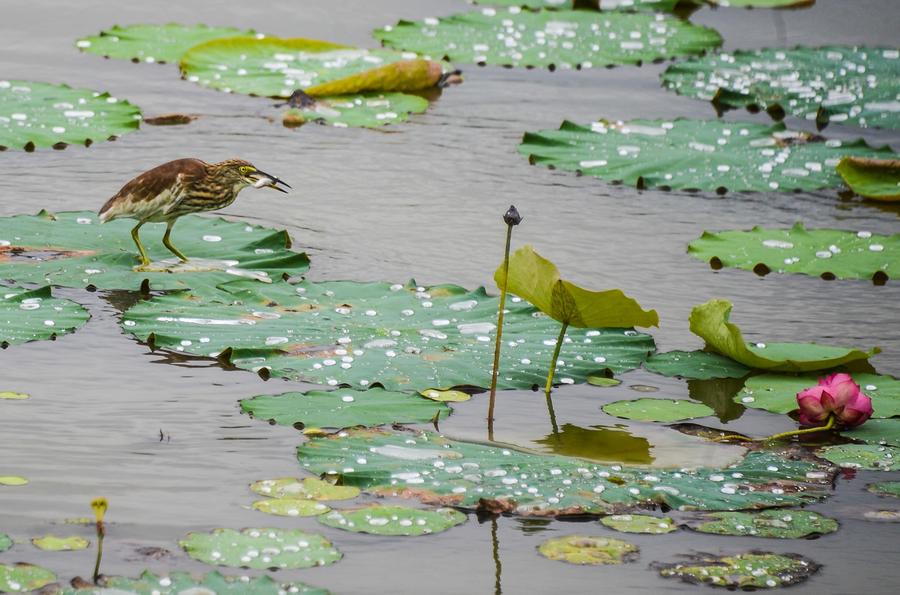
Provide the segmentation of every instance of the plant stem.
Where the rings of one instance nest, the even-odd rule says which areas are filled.
[[[93,575],[93,581],[96,585],[99,578],[103,546],[103,541],[105,534],[105,528],[102,520],[98,520],[96,523],[96,531],[98,540],[97,543],[97,553]]]
[[[568,326],[568,322],[563,322],[555,347],[551,360],[545,388],[545,393],[549,398],[552,388],[555,371],[560,352]]]
[[[499,369],[502,340],[502,334],[505,311],[505,307],[509,266],[509,257],[513,224],[508,224],[507,229],[504,257],[503,270],[503,282],[500,288],[501,292],[500,297],[497,320],[497,326],[491,384],[487,419],[489,436],[489,440],[493,440],[493,428],[496,388]]]
[[[551,422],[552,430],[554,437],[558,439],[559,435],[558,427],[554,409],[553,407],[551,394],[548,392],[545,394],[549,417]]]
[[[495,568],[495,576],[494,595],[502,595],[501,583],[502,567],[500,557],[500,547],[498,535],[498,528],[497,517],[492,517],[491,522],[492,552]]]
[[[830,430],[835,426],[835,419],[834,415],[830,415],[827,421],[826,425],[817,427],[796,430],[785,432],[762,438],[750,438],[746,436],[731,434],[718,437],[712,440],[715,442],[730,440],[738,440],[746,442],[766,442],[779,440],[793,436],[809,434]]]

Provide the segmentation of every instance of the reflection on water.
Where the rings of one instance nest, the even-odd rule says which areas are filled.
[[[689,396],[694,399],[703,403],[713,409],[720,421],[724,423],[740,418],[746,409],[744,405],[734,401],[735,395],[740,391],[744,384],[745,378],[736,379],[731,378],[723,379],[695,380],[687,380]]]
[[[647,439],[633,436],[630,432],[620,427],[594,426],[584,428],[571,424],[564,424],[557,433],[552,433],[534,442],[545,446],[547,450],[556,454],[590,459],[596,461],[635,464],[651,464],[655,459],[650,453],[651,445]]]

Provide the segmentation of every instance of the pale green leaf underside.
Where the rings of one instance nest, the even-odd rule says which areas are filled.
[[[68,299],[52,297],[50,286],[32,290],[0,286],[0,345],[11,345],[39,340],[45,340],[74,332],[90,318],[88,311],[80,305]],[[2,252],[0,252],[0,270],[2,270]]]
[[[665,534],[678,530],[677,524],[670,517],[659,517],[647,515],[633,514],[628,515],[611,515],[600,518],[600,522],[605,526],[620,532],[646,534]]]
[[[599,565],[618,564],[635,558],[639,548],[632,544],[625,541],[613,538],[579,535],[570,535],[548,539],[539,545],[538,550],[543,556],[553,560],[582,565]]]
[[[32,538],[33,545],[39,549],[47,551],[68,551],[83,550],[88,548],[90,544],[89,540],[80,536],[65,536],[48,535],[38,538]]]
[[[141,24],[122,27],[115,25],[95,36],[84,37],[76,41],[76,46],[83,52],[95,54],[110,58],[131,60],[135,62],[177,63],[188,49],[196,45],[215,39],[246,35],[253,35],[254,31],[244,31],[229,27],[211,27],[204,25],[185,25],[174,23],[160,25],[147,25]]]
[[[259,500],[253,503],[251,507],[255,510],[268,514],[280,516],[297,517],[305,517],[321,515],[330,511],[330,507],[317,501],[308,499],[270,498],[269,499]]]
[[[197,560],[214,565],[260,569],[292,569],[326,565],[337,561],[343,556],[329,541],[320,535],[307,533],[299,530],[287,530],[271,528],[250,528],[239,531],[222,528],[208,533],[191,533],[179,543],[189,556]]]
[[[355,532],[387,536],[417,536],[443,532],[466,521],[466,515],[451,508],[441,508],[434,510],[426,510],[399,506],[374,505],[361,508],[334,510],[317,518],[320,523],[335,528]]]
[[[900,201],[900,159],[863,159],[846,157],[837,165],[837,171],[844,181],[853,192],[865,198],[882,201]]]
[[[251,490],[261,495],[276,498],[282,498],[297,499],[302,498],[321,501],[352,499],[359,495],[359,489],[351,486],[337,486],[313,477],[306,477],[301,480],[296,478],[281,478],[257,481],[250,485]]]

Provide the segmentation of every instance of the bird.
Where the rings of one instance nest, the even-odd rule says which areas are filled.
[[[127,183],[103,205],[99,212],[99,218],[102,223],[121,218],[130,218],[139,221],[130,233],[139,252],[141,263],[135,270],[147,270],[151,262],[140,240],[139,231],[144,224],[150,222],[165,222],[167,226],[162,241],[166,248],[185,263],[189,259],[171,243],[170,235],[177,219],[186,214],[217,210],[228,206],[234,201],[241,190],[249,186],[270,188],[286,193],[291,186],[274,176],[258,169],[248,161],[241,159],[231,159],[215,163],[208,163],[196,158],[183,158],[164,163],[141,174]]]

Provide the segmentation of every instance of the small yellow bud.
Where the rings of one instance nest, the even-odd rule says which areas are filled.
[[[95,517],[98,522],[102,522],[105,514],[108,508],[108,503],[105,498],[101,497],[102,498],[97,498],[91,501],[91,508],[93,509]]]

